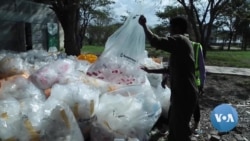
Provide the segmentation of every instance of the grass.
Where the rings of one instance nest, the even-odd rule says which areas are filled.
[[[220,66],[233,67],[246,68],[250,68],[250,51],[221,51],[215,50],[217,51],[207,51],[207,56],[205,61],[207,66],[208,65]],[[146,47],[147,52],[148,50],[148,55],[151,57],[164,57],[164,60],[167,61],[169,57],[169,53],[160,50],[156,50],[152,48],[148,47]],[[83,50],[82,48],[82,53],[92,53],[98,55],[99,55],[103,52],[104,48],[104,46],[84,46]]]
[[[85,54],[89,53],[99,55],[103,52],[104,48],[104,46],[84,46],[81,51],[81,52]]]
[[[206,65],[224,66],[231,67],[248,68],[250,68],[250,51],[209,51],[207,52],[206,61]]]

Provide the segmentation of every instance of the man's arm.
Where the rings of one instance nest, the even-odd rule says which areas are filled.
[[[152,40],[153,36],[153,34],[150,30],[150,28],[149,30],[146,24],[146,22],[147,22],[145,17],[142,15],[141,15],[139,19],[139,24],[142,26],[147,39],[150,41]]]
[[[168,73],[168,69],[164,67],[165,68],[153,69],[148,69],[148,68],[144,66],[145,67],[142,67],[140,68],[148,73],[153,73],[160,74],[164,74]]]
[[[139,19],[139,24],[142,26],[147,39],[148,39],[151,45],[152,46],[156,48],[156,49],[160,49],[171,53],[173,50],[173,49],[176,45],[176,39],[173,37],[159,37],[158,35],[154,34],[153,33],[147,26],[146,23],[146,19],[142,14]]]

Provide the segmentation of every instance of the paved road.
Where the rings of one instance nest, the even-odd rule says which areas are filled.
[[[206,72],[209,73],[225,74],[235,75],[250,76],[250,69],[246,68],[242,68],[226,67],[210,66],[206,66],[205,69],[206,67]]]

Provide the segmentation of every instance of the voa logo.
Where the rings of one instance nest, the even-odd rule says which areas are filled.
[[[231,105],[227,104],[222,104],[218,106],[211,112],[210,119],[212,124],[214,128],[218,130],[220,132],[227,132],[235,128],[238,123],[238,115],[236,110]]]
[[[226,114],[228,115],[220,114],[215,113],[215,115],[214,115],[216,119],[216,122],[230,122],[234,123],[234,118],[232,114]]]

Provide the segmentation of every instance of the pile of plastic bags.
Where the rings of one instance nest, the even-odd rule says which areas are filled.
[[[168,112],[170,92],[168,88],[164,89],[160,87],[161,75],[148,74],[140,69],[140,65],[144,65],[151,68],[161,68],[162,64],[157,63],[146,56],[142,36],[138,40],[130,39],[132,44],[135,42],[142,44],[140,49],[121,49],[115,50],[110,48],[111,42],[118,46],[112,38],[123,40],[115,33],[108,41],[103,54],[93,62],[78,56],[67,56],[63,53],[51,54],[42,50],[34,50],[23,53],[17,53],[5,51],[0,51],[0,140],[10,140],[31,141],[35,140],[58,141],[84,141],[84,139],[89,138],[93,141],[112,141],[118,139],[143,141],[148,139],[148,134],[162,113],[166,116]],[[118,34],[129,25],[129,28],[135,30],[134,26],[139,25],[132,22],[137,21],[136,17],[132,17],[129,22],[120,28]],[[127,52],[130,50],[137,50],[137,56]],[[99,73],[96,76],[93,72]],[[123,52],[118,53],[118,50]]]

